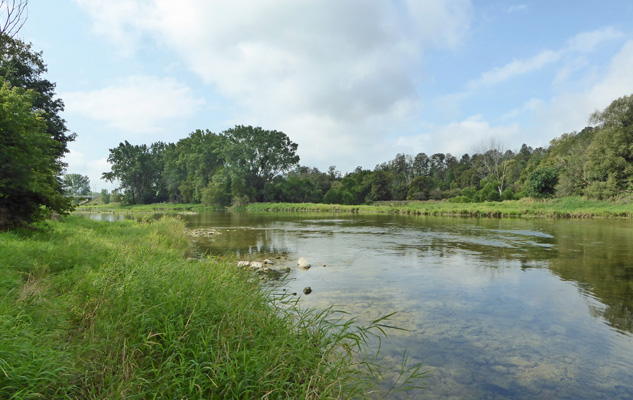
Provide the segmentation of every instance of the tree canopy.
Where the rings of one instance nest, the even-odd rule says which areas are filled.
[[[57,176],[61,173],[61,167],[58,161],[60,143],[50,138],[46,130],[46,123],[41,112],[35,109],[34,104],[37,93],[19,88],[12,88],[10,84],[0,78],[0,166],[0,230],[35,221],[52,211],[63,213],[71,208],[70,202],[62,194]]]

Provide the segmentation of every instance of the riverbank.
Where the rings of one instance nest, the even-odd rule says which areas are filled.
[[[346,205],[311,203],[254,203],[234,208],[235,211],[248,212],[313,212],[354,213],[375,213],[390,214],[501,218],[510,217],[584,218],[633,218],[633,201],[621,200],[614,202],[608,201],[590,200],[580,197],[568,197],[544,200],[525,199],[499,202],[469,203],[452,203],[444,201],[424,201],[378,202],[371,205]],[[77,211],[96,212],[139,213],[192,213],[214,211],[213,207],[206,207],[200,204],[178,204],[163,203],[155,204],[124,206],[117,204],[91,204],[79,207]]]
[[[149,221],[99,222],[72,216],[60,221],[48,221],[34,229],[0,233],[0,398],[24,399],[29,398],[313,398],[367,397],[376,387],[359,368],[359,359],[355,356],[363,351],[368,331],[353,324],[332,322],[333,313],[301,310],[291,297],[279,296],[261,286],[248,272],[236,267],[233,258],[190,259],[191,250],[182,221],[171,218]]]
[[[537,217],[560,218],[633,218],[633,203],[590,200],[578,197],[569,197],[560,199],[542,200],[525,199],[499,202],[469,203],[453,203],[440,201],[378,202],[372,205],[356,205],[352,206],[304,203],[253,203],[238,208],[239,211],[256,212],[336,212],[373,213],[417,215],[473,217]]]

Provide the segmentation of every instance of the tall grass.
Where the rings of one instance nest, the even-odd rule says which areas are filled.
[[[157,221],[104,223],[70,216],[65,222],[46,222],[37,229],[0,233],[0,398],[17,399],[62,398],[100,399],[202,398],[217,399],[233,398],[304,399],[339,398],[370,398],[384,395],[380,381],[381,374],[366,346],[369,337],[382,335],[387,325],[383,318],[364,327],[331,310],[303,310],[295,300],[262,287],[248,272],[235,267],[235,259],[185,260],[190,251],[181,221],[167,217]],[[400,389],[414,388],[422,375],[418,364],[410,368],[402,364]]]

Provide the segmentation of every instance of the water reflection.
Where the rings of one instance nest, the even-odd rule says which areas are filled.
[[[522,220],[316,214],[258,214],[215,213],[183,217],[190,227],[207,226],[219,231],[211,240],[200,242],[201,249],[217,254],[236,253],[245,258],[256,258],[262,255],[287,255],[290,266],[300,257],[306,257],[314,265],[309,271],[293,271],[287,284],[290,290],[300,293],[303,286],[311,286],[313,293],[301,299],[307,306],[324,307],[334,304],[362,320],[367,321],[398,310],[391,323],[409,330],[392,332],[387,343],[383,343],[384,357],[397,365],[404,347],[414,361],[421,361],[431,369],[426,393],[427,398],[525,399],[544,398],[595,399],[633,399],[633,238],[633,222],[627,221]]]

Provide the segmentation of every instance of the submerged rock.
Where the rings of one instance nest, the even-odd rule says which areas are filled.
[[[301,257],[298,261],[297,263],[297,267],[301,269],[308,269],[312,266],[311,265],[305,258]]]
[[[306,287],[303,289],[303,293],[306,295],[308,295],[313,292],[312,291],[311,287]]]

